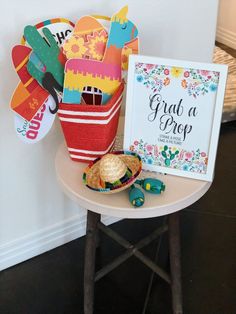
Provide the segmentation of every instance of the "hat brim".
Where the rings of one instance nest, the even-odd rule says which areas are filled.
[[[132,176],[126,181],[118,185],[107,188],[102,187],[100,177],[99,165],[102,157],[98,158],[90,164],[86,168],[83,175],[83,181],[86,186],[91,189],[95,191],[110,194],[119,192],[126,189],[132,185],[140,174],[142,169],[142,162],[140,156],[136,153],[128,151],[118,151],[114,152],[110,153],[112,154],[120,155],[119,156],[126,165],[128,169],[132,172]]]

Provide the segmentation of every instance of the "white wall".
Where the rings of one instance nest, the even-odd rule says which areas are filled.
[[[220,0],[219,3],[219,10],[217,26],[217,33],[216,40],[227,45],[232,48],[236,49],[236,1],[234,0]]]
[[[140,33],[141,52],[144,54],[185,59],[199,61],[211,61],[214,43],[218,1],[214,0],[151,0],[118,0],[114,1],[106,0],[92,0],[80,1],[76,0],[64,1],[53,0],[47,1],[11,0],[2,2],[0,14],[0,40],[1,44],[0,55],[0,73],[1,77],[0,92],[1,96],[0,101],[0,146],[1,150],[0,161],[0,268],[5,268],[82,235],[84,231],[85,211],[79,208],[64,196],[57,184],[54,166],[54,159],[58,145],[62,140],[62,134],[58,122],[53,127],[47,137],[38,144],[32,146],[25,144],[18,139],[14,131],[13,116],[9,109],[9,101],[18,79],[11,62],[11,48],[19,42],[25,25],[55,17],[64,17],[75,21],[84,14],[99,13],[110,15],[116,11],[123,5],[128,3],[130,12],[129,16],[138,26]]]

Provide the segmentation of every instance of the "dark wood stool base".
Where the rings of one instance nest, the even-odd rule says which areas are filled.
[[[100,220],[100,214],[94,213],[88,210],[87,217],[86,242],[85,251],[84,277],[84,313],[87,314],[93,313],[94,288],[95,261],[96,253],[97,241],[98,233],[98,229],[97,225]]]
[[[148,236],[138,242],[137,244],[133,245],[111,229],[103,224],[100,220],[101,215],[88,210],[87,219],[86,244],[85,251],[84,280],[84,314],[93,314],[94,292],[94,283],[100,279],[125,261],[133,255],[141,261],[164,280],[171,285],[173,312],[175,314],[183,314],[182,305],[181,273],[180,256],[180,241],[179,218],[179,213],[177,212],[168,216],[168,225],[165,224],[157,229]],[[126,249],[126,252],[118,257],[101,269],[95,274],[95,264],[96,250],[98,239],[98,231],[100,230],[106,234]],[[155,263],[141,252],[140,249],[147,245],[168,230],[169,228],[169,251],[171,276],[167,273]]]
[[[170,264],[171,280],[172,302],[173,314],[183,314],[182,301],[182,296],[181,273],[181,257],[180,234],[179,211],[168,216],[169,236],[169,248]]]

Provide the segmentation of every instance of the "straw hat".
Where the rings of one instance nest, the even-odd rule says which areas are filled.
[[[118,192],[127,188],[132,185],[137,178],[141,172],[142,166],[141,158],[138,154],[128,151],[118,151],[107,154],[100,158],[98,158],[86,168],[83,177],[84,184],[89,188],[95,191],[107,193],[113,193]]]

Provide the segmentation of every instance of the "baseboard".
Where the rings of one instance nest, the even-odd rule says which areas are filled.
[[[217,30],[216,35],[216,39],[217,41],[226,45],[234,49],[236,49],[236,33],[228,30],[222,27],[218,27]]]
[[[41,254],[67,243],[84,235],[85,235],[86,216],[77,215],[67,220],[62,222],[38,231],[32,234],[27,235],[14,241],[10,242],[0,246],[0,270],[3,270]],[[102,220],[107,225],[111,224],[120,220],[120,218],[109,217],[105,216]]]

